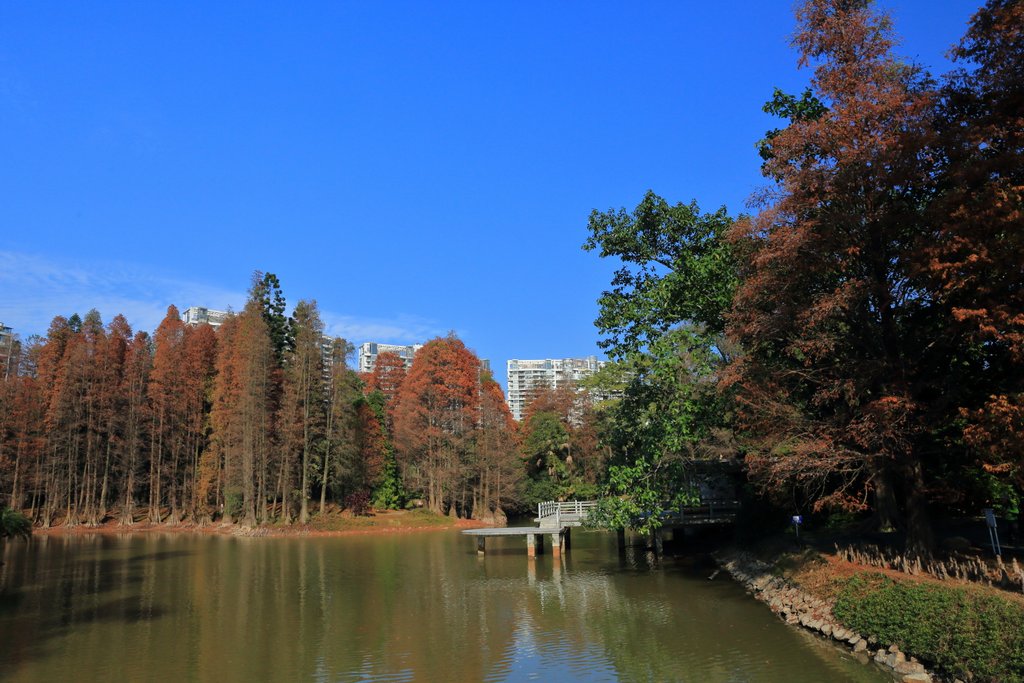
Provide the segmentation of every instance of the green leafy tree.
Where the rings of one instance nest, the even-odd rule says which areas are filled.
[[[737,283],[737,270],[732,248],[723,237],[734,222],[723,207],[714,213],[702,214],[697,203],[669,205],[664,199],[649,191],[633,212],[623,209],[592,213],[589,220],[590,235],[582,247],[588,251],[597,250],[602,258],[618,258],[623,264],[612,279],[613,289],[604,292],[599,299],[600,312],[595,324],[606,338],[599,343],[615,358],[640,351],[664,333],[683,324],[692,324],[710,338],[723,333],[725,317]]]
[[[533,491],[542,495],[538,500],[526,500],[532,504],[542,499],[563,499],[569,486],[570,473],[566,460],[568,454],[569,434],[559,415],[552,412],[536,412],[525,420],[522,453],[527,462],[528,473],[534,484]]]
[[[720,447],[723,441],[728,442],[728,402],[717,390],[717,373],[721,360],[703,342],[700,334],[687,327],[667,333],[652,343],[648,352],[631,354],[625,364],[630,370],[631,379],[614,409],[604,422],[603,440],[611,446],[613,453],[608,469],[607,496],[602,500],[597,517],[602,525],[612,527],[634,526],[644,532],[659,527],[662,514],[700,501],[695,482],[702,468],[697,463],[719,461],[735,456],[735,448]]]
[[[704,444],[728,428],[730,415],[725,399],[715,389],[721,369],[734,355],[723,334],[726,318],[738,281],[737,258],[725,236],[734,221],[723,208],[712,214],[701,214],[697,203],[671,205],[650,191],[632,213],[623,210],[591,214],[586,250],[599,250],[602,257],[617,257],[624,265],[614,274],[612,290],[602,293],[597,327],[606,337],[600,344],[621,362],[615,370],[623,397],[606,407],[601,422],[602,439],[611,449],[605,498],[596,517],[603,525],[617,527],[637,525],[645,531],[658,527],[662,512],[693,501],[689,464],[710,454]]]

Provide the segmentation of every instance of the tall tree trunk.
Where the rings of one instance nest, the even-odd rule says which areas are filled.
[[[128,461],[124,494],[125,500],[121,516],[121,525],[129,525],[134,523],[134,502],[135,474],[137,458],[137,445],[134,434],[129,445]]]
[[[168,495],[169,511],[168,524],[177,525],[180,519],[179,502],[179,479],[178,472],[180,457],[179,451],[180,451],[179,441],[177,437],[171,451],[171,470],[168,485]]]
[[[15,456],[13,476],[9,505],[13,509],[21,511],[22,505],[19,489],[20,480],[19,479],[20,466],[23,449],[23,439],[19,436],[15,452]]]
[[[112,446],[110,440],[108,439],[105,456],[104,466],[99,501],[98,512],[99,522],[106,516],[107,495],[108,497],[109,472]]]
[[[163,446],[163,411],[161,408],[156,438],[150,461],[149,517],[151,522],[157,523],[161,522],[160,501],[160,474]]]
[[[328,485],[328,481],[330,462],[330,455],[333,436],[333,427],[334,405],[337,400],[332,389],[331,399],[328,405],[326,433],[324,448],[323,468],[321,486],[319,511],[322,516],[325,512],[326,494]]]
[[[309,404],[311,397],[307,389],[304,402],[302,467],[301,478],[300,511],[299,520],[301,524],[307,524],[309,519],[308,506],[309,476],[309,429],[310,413]]]
[[[905,467],[904,474],[906,490],[906,548],[908,553],[925,556],[930,555],[934,547],[934,537],[927,509],[926,495],[922,464],[918,458],[912,458]]]
[[[875,470],[872,476],[874,484],[874,511],[872,526],[879,531],[889,531],[902,527],[902,521],[893,484],[893,474],[891,464],[888,458],[879,457],[874,460]]]

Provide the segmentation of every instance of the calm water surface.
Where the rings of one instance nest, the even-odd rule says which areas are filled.
[[[206,681],[518,681],[885,682],[893,679],[835,648],[785,625],[728,579],[707,580],[708,569],[693,570],[685,561],[665,560],[656,568],[640,549],[621,559],[609,534],[575,532],[571,552],[557,561],[550,554],[528,561],[523,539],[488,539],[488,556],[477,558],[474,540],[452,532],[333,538],[247,538],[168,535],[41,537],[6,544],[0,569],[0,681]]]

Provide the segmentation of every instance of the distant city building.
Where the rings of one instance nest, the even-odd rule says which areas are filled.
[[[321,340],[321,348],[325,378],[329,378],[333,369],[334,362],[333,349],[334,342],[337,338],[326,335],[322,335]]]
[[[598,360],[595,355],[582,358],[551,359],[533,360],[511,359],[507,361],[507,401],[511,412],[515,420],[520,421],[529,401],[536,392],[546,389],[555,389],[568,385],[575,385],[582,379],[593,374],[606,365],[607,361]]]
[[[225,321],[231,312],[192,306],[181,313],[181,319],[186,325],[197,326],[206,322],[216,329]]]
[[[377,358],[380,353],[389,352],[396,354],[403,359],[404,370],[409,371],[412,365],[415,354],[424,346],[423,344],[403,345],[386,344],[373,342],[365,342],[359,346],[357,370],[360,373],[372,373],[376,365]],[[480,359],[481,371],[490,372],[490,363],[488,359]]]
[[[210,324],[215,329],[219,328],[231,314],[230,312],[194,306],[182,311],[181,318],[186,325],[197,326],[204,323]],[[334,337],[322,335],[321,344],[321,349],[324,366],[325,376],[329,376],[333,363],[332,346],[334,341]]]
[[[19,351],[19,345],[16,339],[12,328],[4,325],[0,322],[0,377],[6,378],[16,371],[12,369],[12,362]]]
[[[411,367],[415,353],[422,348],[423,344],[403,345],[385,344],[373,342],[366,342],[360,345],[358,355],[358,373],[372,373],[375,367],[378,355],[385,352],[390,352],[398,355],[403,359],[404,367],[408,371]]]

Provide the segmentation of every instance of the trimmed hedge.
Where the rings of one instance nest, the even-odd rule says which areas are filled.
[[[882,644],[895,644],[905,653],[912,654],[927,663],[962,678],[973,676],[975,680],[1024,683],[1024,605],[978,590],[909,581],[897,581],[878,573],[863,572],[856,575],[841,588],[834,609],[835,616],[846,626],[866,636],[874,635]]]

